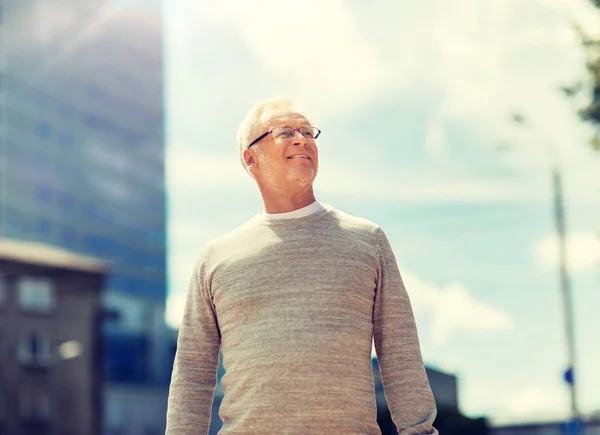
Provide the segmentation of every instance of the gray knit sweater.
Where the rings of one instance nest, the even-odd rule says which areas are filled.
[[[222,354],[225,373],[222,379],[223,397],[219,413],[223,423],[220,435],[289,434],[380,434],[376,419],[376,406],[371,365],[372,339],[374,339],[385,392],[394,422],[402,435],[439,433],[431,426],[437,412],[425,371],[412,310],[390,245],[381,227],[326,206],[323,210],[301,218],[270,221],[259,215],[235,230],[210,242],[200,255],[191,280],[180,330],[169,396],[166,433],[170,435],[207,434],[220,349]]]

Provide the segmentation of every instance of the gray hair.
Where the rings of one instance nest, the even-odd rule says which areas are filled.
[[[237,144],[240,161],[247,173],[248,169],[244,160],[243,155],[244,150],[248,147],[249,143],[264,132],[259,132],[258,128],[266,114],[272,112],[299,112],[297,105],[291,99],[278,97],[258,102],[252,107],[240,125],[237,132]]]

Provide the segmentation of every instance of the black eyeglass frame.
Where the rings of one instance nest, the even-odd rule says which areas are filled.
[[[280,127],[273,127],[268,131],[258,137],[253,141],[246,147],[248,149],[255,144],[267,136],[272,133],[275,128],[282,128]],[[321,133],[321,131],[319,128],[311,126],[310,128],[313,128],[317,130],[317,133],[314,138],[310,140],[314,140],[318,138]],[[305,128],[306,127],[299,127],[301,128],[292,129],[291,130],[300,132],[300,129]]]

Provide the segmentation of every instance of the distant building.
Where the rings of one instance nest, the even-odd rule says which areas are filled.
[[[426,367],[426,371],[433,394],[435,398],[437,407],[439,408],[443,407],[458,411],[459,411],[458,394],[458,383],[457,376],[430,367]]]
[[[434,369],[430,367],[426,367],[426,372],[433,394],[435,398],[437,407],[444,407],[459,411],[458,401],[457,378],[455,375],[450,374]],[[373,358],[372,362],[376,396],[378,407],[382,407],[387,408],[387,402],[385,398],[382,380],[377,359]]]
[[[163,92],[163,19],[160,0],[98,0],[92,1],[0,0],[0,236],[49,244],[111,262],[111,274],[107,279],[102,305],[109,314],[103,326],[104,360],[104,396],[114,398],[127,386],[128,392],[121,400],[131,400],[134,389],[140,393],[135,405],[149,413],[157,413],[154,405],[147,397],[161,395],[166,401],[171,366],[170,333],[164,322],[167,289],[166,260],[167,256]],[[153,432],[164,432],[164,409],[162,422]]]
[[[490,435],[571,435],[580,434],[563,427],[564,423],[562,422],[546,422],[544,423],[524,423],[509,425],[498,426],[490,428]],[[594,420],[592,421],[588,421],[583,424],[584,431],[582,435],[600,435],[600,420]]]
[[[95,259],[46,245],[0,238],[0,433],[15,435],[80,434],[99,435],[101,427],[101,377],[100,294],[107,271],[105,264]]]
[[[165,392],[165,386],[161,384],[153,385],[149,384],[142,387],[136,383],[114,382],[105,392],[103,409],[105,416],[105,428],[104,433],[108,435],[134,435],[141,434],[145,435],[164,434],[165,430],[166,414],[168,396]],[[170,345],[169,353],[171,361],[174,357],[176,348],[177,330],[170,329],[167,341]],[[172,365],[166,368],[170,376],[172,369]]]
[[[438,409],[442,407],[459,411],[457,384],[457,376],[446,373],[430,367],[425,366],[426,372]],[[384,389],[377,359],[373,358],[372,362],[377,404],[379,408],[387,409],[387,402],[384,393]]]

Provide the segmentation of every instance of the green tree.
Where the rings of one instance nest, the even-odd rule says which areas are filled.
[[[595,39],[589,35],[579,26],[575,24],[575,28],[580,38],[582,46],[586,54],[586,59],[587,79],[583,82],[579,82],[572,86],[566,86],[562,88],[563,92],[569,97],[574,97],[582,92],[586,93],[585,104],[578,112],[583,121],[590,123],[595,130],[589,143],[593,149],[600,152],[600,39]],[[593,5],[597,8],[600,17],[600,0],[590,0]]]

